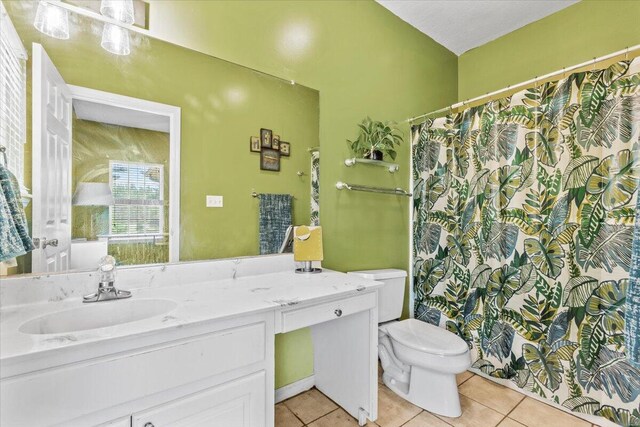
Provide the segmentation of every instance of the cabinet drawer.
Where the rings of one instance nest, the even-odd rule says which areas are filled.
[[[264,370],[246,377],[241,378],[230,382],[136,414],[132,415],[132,427],[161,427],[165,426],[180,427],[259,427],[265,426],[266,410],[266,376]]]
[[[282,332],[289,332],[298,329],[349,315],[374,308],[376,305],[376,292],[366,294],[334,301],[300,309],[282,312],[281,315]]]

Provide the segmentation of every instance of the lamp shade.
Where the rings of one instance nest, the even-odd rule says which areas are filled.
[[[76,206],[109,206],[114,204],[114,199],[108,183],[79,182],[78,184],[71,203]]]
[[[105,23],[103,29],[101,45],[105,50],[117,55],[130,55],[129,31],[126,29],[110,23]]]
[[[133,0],[102,0],[100,10],[101,14],[105,16],[119,21],[125,24],[130,25],[135,22]]]
[[[40,1],[38,6],[34,23],[35,28],[41,32],[49,36],[60,39],[69,39],[69,19],[67,10],[45,1]]]

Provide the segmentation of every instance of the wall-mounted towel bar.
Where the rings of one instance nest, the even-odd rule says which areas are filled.
[[[387,194],[412,197],[412,193],[410,193],[400,188],[384,188],[367,186],[354,184],[350,184],[343,182],[337,182],[336,187],[339,191],[344,189],[354,191],[370,192],[374,193]]]
[[[262,194],[264,193],[258,193],[254,191],[251,194],[252,197],[256,198]],[[292,199],[295,200],[296,200],[296,198],[292,196]]]

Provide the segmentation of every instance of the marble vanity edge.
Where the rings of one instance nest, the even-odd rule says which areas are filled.
[[[138,289],[182,285],[180,284],[218,280],[223,280],[293,270],[295,266],[292,253],[254,257],[246,257],[142,266],[118,267],[115,286],[120,289]],[[52,274],[39,274],[2,277],[0,281],[0,309],[15,306],[38,303],[62,301],[67,299],[80,298],[84,295],[96,292],[98,279],[96,271],[76,271]]]

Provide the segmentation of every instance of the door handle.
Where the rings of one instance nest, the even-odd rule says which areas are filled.
[[[43,238],[42,241],[42,248],[46,250],[47,246],[57,247],[59,242],[58,243],[58,239],[52,239],[48,240],[45,238]]]

